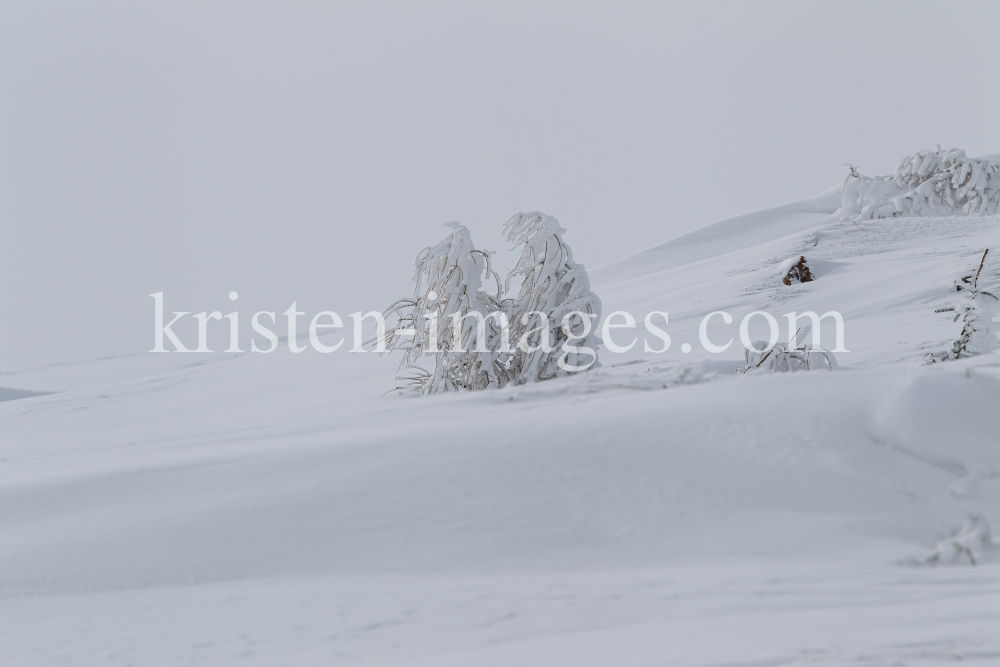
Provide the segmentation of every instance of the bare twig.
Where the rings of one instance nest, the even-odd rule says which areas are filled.
[[[983,267],[987,255],[989,251],[988,247],[984,252],[980,265],[975,277],[973,288],[975,290],[977,289],[978,279]]]

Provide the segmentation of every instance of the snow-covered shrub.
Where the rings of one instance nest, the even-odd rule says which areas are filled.
[[[988,248],[984,253],[971,288],[966,290],[966,302],[955,309],[954,322],[962,321],[963,325],[962,333],[944,350],[926,355],[925,364],[991,353],[995,348],[1000,327],[993,319],[1000,314],[1000,299],[993,293],[979,289],[979,278],[989,252]],[[955,283],[961,290],[963,283]]]
[[[870,177],[862,175],[852,166],[842,189],[841,206],[836,215],[857,220],[905,216],[978,215],[997,213],[1000,208],[1000,163],[990,158],[970,158],[960,149],[941,150],[939,146],[936,151],[924,150],[902,159],[894,176]]]
[[[982,214],[996,212],[1000,201],[1000,181],[997,177],[1000,165],[990,159],[966,157],[964,150],[954,149],[942,152],[939,147],[938,151],[922,151],[901,161],[894,179],[900,186],[907,186],[911,191],[896,204],[900,209],[918,215],[940,215],[942,211],[960,210],[967,215]]]
[[[490,253],[474,248],[469,229],[455,222],[447,224],[453,231],[442,241],[419,252],[414,262],[414,297],[393,303],[385,312],[397,315],[397,325],[385,334],[386,351],[401,350],[404,354],[401,367],[405,366],[412,374],[398,378],[409,382],[409,386],[425,394],[465,389],[476,390],[492,385],[499,387],[508,383],[507,362],[501,316],[507,317],[499,298],[500,280],[490,263]],[[483,279],[496,281],[497,294],[495,298],[482,289]],[[419,363],[426,357],[433,358],[433,371],[422,367]],[[485,335],[480,340],[480,329]]]
[[[938,543],[926,562],[933,563],[954,561],[967,558],[971,565],[977,565],[977,555],[981,558],[984,551],[996,546],[1000,546],[1000,538],[994,532],[985,516],[977,512],[970,515],[955,535]]]
[[[838,368],[838,362],[832,352],[818,348],[808,347],[804,344],[800,346],[791,346],[785,342],[778,342],[769,350],[760,353],[756,350],[765,350],[768,342],[760,341],[755,341],[752,346],[755,350],[746,350],[744,374],[758,372],[792,372],[818,370],[833,370]]]
[[[791,259],[782,264],[780,268],[784,271],[784,276],[782,279],[783,284],[788,285],[810,282],[814,279],[804,256],[800,256],[798,260]]]
[[[474,248],[468,228],[451,222],[452,233],[439,244],[423,249],[414,260],[414,296],[392,304],[384,313],[396,315],[397,322],[382,339],[388,352],[403,351],[402,366],[411,374],[398,377],[423,394],[461,390],[474,390],[544,380],[597,366],[597,338],[592,325],[601,315],[601,302],[589,288],[589,279],[583,266],[573,262],[571,251],[560,236],[565,232],[553,217],[538,213],[514,215],[504,226],[505,237],[521,247],[519,258],[503,285],[491,265],[491,253]],[[512,280],[521,279],[516,299],[503,298]],[[495,296],[484,289],[484,281],[497,283]],[[433,371],[420,365],[427,358],[433,359]]]
[[[507,240],[520,246],[519,260],[507,275],[507,286],[513,278],[521,278],[519,293],[513,300],[510,314],[511,340],[516,342],[510,369],[516,384],[548,379],[584,368],[598,366],[596,349],[598,338],[593,325],[601,317],[601,301],[590,289],[589,278],[583,266],[574,262],[571,250],[562,239],[563,230],[556,218],[537,212],[514,214],[505,225],[504,232]],[[575,349],[589,348],[593,353],[563,350],[567,343]]]

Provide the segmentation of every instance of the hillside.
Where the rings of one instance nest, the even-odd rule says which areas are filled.
[[[950,312],[966,298],[955,283],[976,270],[985,249],[1000,247],[1000,216],[903,217],[852,221],[834,215],[841,205],[839,186],[819,196],[721,221],[590,272],[606,313],[668,311],[672,345],[666,353],[601,351],[602,367],[580,376],[496,391],[418,398],[390,393],[398,359],[366,354],[140,355],[0,374],[0,642],[5,665],[352,664],[403,665],[927,665],[954,661],[983,666],[1000,662],[1000,547],[1000,365],[997,353],[924,367],[923,356],[948,345],[961,329]],[[843,314],[847,345],[835,372],[737,374],[744,364],[737,331],[741,317],[759,309],[781,316],[789,311]],[[718,309],[733,314],[732,326],[712,325],[715,340],[738,339],[724,355],[709,355],[697,342],[701,318]],[[815,281],[785,286],[788,260],[806,256]],[[993,255],[980,276],[985,289],[1000,287],[1000,258]]]

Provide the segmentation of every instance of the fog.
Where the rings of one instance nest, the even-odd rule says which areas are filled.
[[[294,300],[304,312],[375,310],[410,292],[411,262],[417,251],[446,235],[441,224],[455,219],[469,225],[477,245],[504,252],[501,224],[517,211],[540,210],[560,218],[577,260],[594,268],[718,219],[821,192],[843,179],[848,161],[870,174],[891,172],[901,156],[936,145],[964,147],[971,155],[1000,153],[995,42],[1000,4],[878,3],[587,4],[573,3],[198,3],[3,3],[0,17],[0,371],[153,349],[153,292],[164,292],[167,311],[239,310],[246,323],[256,310],[283,312]]]

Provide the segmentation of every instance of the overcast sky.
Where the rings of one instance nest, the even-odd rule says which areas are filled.
[[[410,292],[411,259],[419,249],[444,237],[447,220],[465,222],[478,246],[502,250],[501,225],[517,211],[540,210],[560,218],[577,260],[593,268],[717,219],[817,193],[841,181],[848,161],[870,174],[891,172],[902,156],[939,143],[977,154],[1000,153],[1000,78],[996,48],[1000,3],[607,3],[260,3],[199,1],[191,3],[1,3],[0,20],[0,370],[150,350],[153,338],[153,292],[165,291],[167,311],[233,310],[227,295],[235,289],[244,323],[255,310],[283,311],[294,299],[304,311],[377,309]]]

